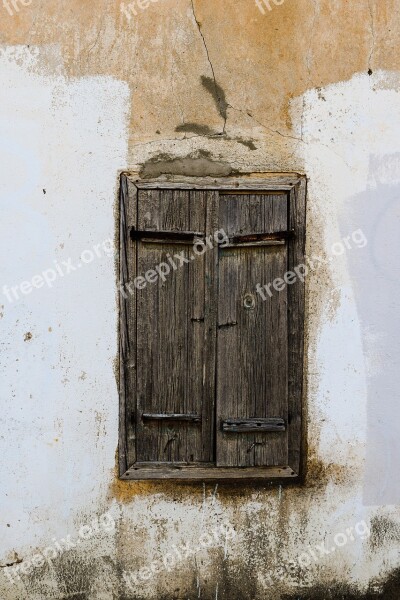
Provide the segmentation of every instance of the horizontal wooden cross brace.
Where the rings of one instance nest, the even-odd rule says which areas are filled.
[[[147,413],[142,415],[143,420],[175,421],[197,422],[201,422],[201,415],[193,414],[151,414]]]
[[[284,419],[280,418],[253,418],[249,419],[229,419],[222,421],[222,431],[229,433],[265,432],[285,431],[286,427]]]
[[[158,243],[181,244],[191,244],[195,243],[197,239],[204,237],[205,234],[200,232],[186,231],[172,231],[150,230],[137,230],[132,227],[130,232],[130,236],[133,241],[139,240],[145,243]]]

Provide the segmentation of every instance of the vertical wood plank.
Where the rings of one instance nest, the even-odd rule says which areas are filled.
[[[137,200],[138,190],[126,175],[121,175],[120,204],[120,269],[119,274],[120,278],[118,291],[119,295],[120,317],[120,417],[119,421],[120,429],[119,458],[120,472],[124,471],[136,461],[136,434],[134,422],[134,414],[136,407],[136,363],[136,305],[135,288],[131,285],[136,275],[136,246],[130,242],[129,235],[130,228],[137,224]]]
[[[287,294],[286,288],[263,301],[256,291],[256,283],[272,282],[276,277],[282,277],[287,269],[287,250],[285,246],[221,249],[219,264],[218,367],[217,410],[219,422],[227,418],[278,417],[287,418]],[[222,195],[220,199],[220,222],[230,236],[257,233],[270,233],[287,229],[287,195]],[[287,433],[224,433],[218,427],[217,438],[217,464],[221,466],[264,466],[284,464],[287,460]],[[246,297],[254,304],[250,309],[244,307]]]
[[[217,351],[218,286],[218,259],[219,249],[215,237],[219,227],[219,193],[215,191],[203,192],[206,205],[206,234],[212,242],[212,248],[208,248],[205,257],[205,283],[204,338],[204,359],[202,379],[203,391],[203,424],[202,428],[203,460],[207,462],[212,462],[216,460],[215,449],[216,426],[215,413],[216,388],[215,390]]]
[[[288,314],[288,337],[289,359],[288,392],[288,411],[289,429],[288,450],[289,458],[288,463],[295,473],[300,473],[302,449],[302,423],[303,389],[304,337],[305,287],[305,281],[297,280],[295,284],[289,287],[288,292],[289,309]],[[305,259],[306,225],[306,181],[303,177],[291,191],[289,199],[289,218],[290,228],[296,230],[296,238],[290,241],[288,250],[289,256],[289,270],[304,263]]]
[[[192,245],[181,245],[168,242],[147,244],[138,240],[138,272],[143,275],[163,262],[170,265],[170,272],[164,279],[145,284],[137,294],[138,362],[137,396],[138,400],[137,429],[137,461],[142,462],[156,462],[191,463],[209,460],[210,444],[212,434],[207,414],[202,414],[206,403],[203,380],[205,356],[205,254],[197,255]],[[154,229],[161,231],[182,231],[195,230],[205,233],[206,207],[206,194],[202,192],[145,190],[140,192],[138,226],[139,230]],[[143,421],[142,413],[183,414],[194,413],[203,415],[201,423],[184,421],[168,422],[160,420]],[[185,260],[183,265],[176,255],[181,255]]]
[[[202,371],[201,367],[204,363],[205,358],[204,347],[204,316],[205,268],[204,257],[196,255],[194,248],[190,247],[187,252],[191,259],[187,275],[187,313],[185,326],[187,331],[186,345],[186,364],[183,368],[185,372],[184,409],[185,414],[195,410],[202,415],[202,422],[195,426],[188,424],[185,439],[186,446],[185,455],[189,463],[193,463],[195,459],[203,460],[203,446],[202,442],[204,410],[203,399]],[[206,196],[201,192],[190,191],[189,196],[189,215],[188,226],[191,231],[205,232],[206,208]]]
[[[128,391],[125,368],[128,350],[128,342],[129,336],[126,312],[126,304],[124,299],[121,294],[118,297],[120,315],[119,328],[119,444],[118,449],[119,475],[122,476],[128,468],[127,447],[127,434],[125,421],[127,412],[126,409],[126,399]],[[120,179],[120,207],[119,248],[120,252],[119,257],[119,284],[125,280],[127,269],[127,258],[126,253],[127,239],[126,216],[126,205],[128,201],[127,178],[123,174]]]

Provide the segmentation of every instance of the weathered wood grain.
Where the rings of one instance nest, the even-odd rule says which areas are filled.
[[[300,473],[301,461],[301,454],[303,443],[302,419],[303,409],[303,380],[304,346],[305,293],[305,281],[298,278],[295,284],[288,286],[288,337],[289,359],[288,390],[288,408],[289,436],[288,440],[289,464],[296,472]],[[288,253],[289,259],[289,271],[304,263],[305,259],[306,225],[306,179],[302,178],[291,190],[289,198],[289,226],[296,231],[296,239],[289,241]]]
[[[118,449],[119,475],[122,476],[126,471],[130,463],[128,465],[127,432],[125,419],[127,415],[126,400],[129,393],[126,374],[126,364],[128,352],[129,335],[126,311],[126,303],[121,293],[118,298],[119,302],[120,319],[119,324],[119,395],[120,399],[119,406],[119,442]],[[120,214],[119,241],[119,254],[120,258],[119,267],[119,284],[126,278],[127,268],[127,261],[126,246],[127,244],[126,207],[127,202],[129,202],[126,176],[122,175],[120,181],[120,202],[119,206]]]
[[[141,180],[137,177],[131,175],[131,181],[141,189],[184,189],[213,190],[224,191],[229,194],[236,194],[234,192],[251,191],[265,195],[269,191],[273,193],[289,191],[297,184],[301,177],[297,174],[286,176],[277,176],[272,174],[268,177],[265,173],[262,177],[249,176],[213,178],[209,177],[194,177],[188,178],[175,176],[163,177],[155,179]]]
[[[279,417],[287,419],[287,291],[276,292],[264,301],[256,292],[256,285],[271,282],[278,277],[282,277],[287,269],[287,248],[283,246],[254,248],[220,249],[219,268],[219,325],[230,322],[237,324],[230,327],[220,327],[218,333],[217,422],[235,419]],[[288,203],[286,195],[224,195],[220,196],[220,225],[230,237],[264,234],[287,230]],[[217,434],[217,466],[269,466],[287,464],[287,432],[251,433],[244,435],[229,434],[218,427]]]
[[[203,456],[205,461],[215,461],[215,444],[216,434],[215,429],[216,425],[215,416],[216,375],[217,347],[218,293],[218,263],[219,249],[214,237],[219,228],[219,194],[215,191],[191,192],[195,195],[202,193],[206,200],[206,235],[213,238],[213,248],[208,250],[205,255],[206,266],[204,315],[205,319],[204,340],[204,363],[203,386],[203,416],[204,420],[203,439]]]
[[[136,407],[136,396],[133,392],[136,388],[136,321],[135,317],[136,307],[135,290],[130,284],[134,279],[136,271],[136,246],[131,244],[129,238],[130,229],[137,221],[137,189],[130,179],[122,174],[120,193],[120,230],[119,234],[120,252],[119,287],[118,285],[120,316],[120,385],[119,436],[119,463],[120,473],[124,472],[136,459],[136,432],[133,418]]]
[[[214,401],[211,397],[204,398],[204,385],[203,378],[208,354],[204,352],[208,319],[205,310],[205,296],[206,262],[205,255],[196,255],[192,245],[177,248],[174,237],[157,244],[145,245],[140,237],[136,242],[138,249],[138,272],[142,274],[154,269],[159,263],[171,264],[170,273],[137,291],[138,372],[137,387],[138,412],[137,417],[137,457],[139,461],[151,462],[158,461],[178,462],[182,460],[189,463],[206,459],[210,461],[209,453],[212,446],[212,424],[208,417],[208,405]],[[206,196],[204,192],[139,190],[139,203],[138,229],[165,232],[173,231],[184,235],[192,230],[204,236],[206,232]],[[198,414],[203,416],[200,421],[177,420],[173,421],[141,419],[142,414]],[[183,256],[188,262],[181,264],[175,254]],[[175,268],[167,259],[172,258]]]
[[[153,414],[143,414],[142,416],[143,420],[151,420],[162,421],[160,420],[169,421],[183,421],[196,422],[200,422],[202,419],[201,415],[191,414],[164,414],[158,413],[160,414],[151,413]]]
[[[185,480],[189,481],[194,480],[206,481],[225,480],[242,481],[244,480],[293,479],[298,476],[290,467],[284,466],[257,468],[230,468],[216,467],[212,464],[200,466],[195,466],[177,465],[173,466],[169,465],[153,465],[150,467],[140,465],[136,465],[129,469],[122,477],[122,479],[131,480],[155,480],[160,479]]]
[[[142,243],[163,243],[186,244],[193,244],[197,238],[201,239],[204,235],[204,233],[198,232],[174,231],[165,231],[137,230],[132,227],[130,234],[131,239],[134,241],[140,239]]]
[[[277,431],[285,431],[286,427],[284,419],[278,418],[254,418],[250,419],[230,419],[222,422],[222,429],[224,432],[239,433],[253,433]]]

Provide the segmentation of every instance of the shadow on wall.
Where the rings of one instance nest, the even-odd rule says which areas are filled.
[[[370,156],[369,169],[370,189],[349,200],[349,209],[340,221],[341,231],[347,231],[350,223],[363,230],[368,240],[367,252],[358,254],[352,252],[348,254],[349,267],[362,333],[363,352],[367,362],[366,367],[368,392],[366,450],[366,460],[363,499],[365,505],[387,505],[400,503],[400,479],[398,475],[398,458],[400,454],[400,402],[398,357],[400,353],[400,325],[398,303],[400,295],[400,153],[383,157]]]

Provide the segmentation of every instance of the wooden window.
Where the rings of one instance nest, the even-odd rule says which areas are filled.
[[[236,179],[142,180],[122,174],[120,200],[120,429],[119,452],[120,477],[124,479],[255,479],[294,478],[299,476],[301,463],[304,293],[303,270],[293,270],[304,263],[306,182],[304,177],[241,177]]]

